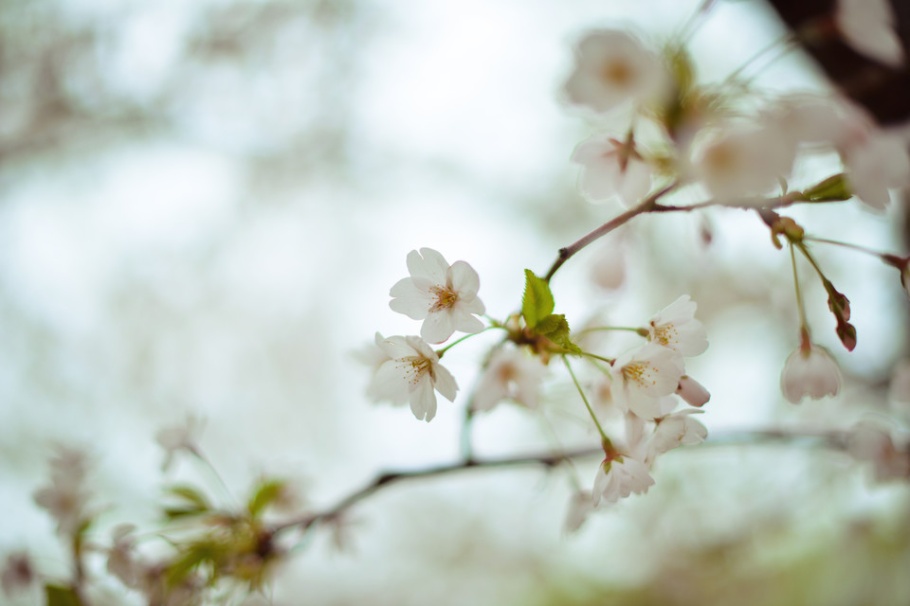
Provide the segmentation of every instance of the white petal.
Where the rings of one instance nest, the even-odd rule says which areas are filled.
[[[447,283],[461,296],[476,295],[480,286],[478,274],[466,261],[456,261],[449,269],[447,275],[450,280]]]
[[[424,420],[428,422],[435,417],[437,407],[436,398],[430,378],[425,374],[411,390],[409,398],[411,410],[418,420]]]
[[[453,320],[453,313],[449,310],[441,310],[443,311],[430,312],[425,319],[421,329],[421,336],[431,343],[441,343],[447,340],[455,331],[455,324]]]
[[[421,248],[419,253],[416,251],[411,251],[407,257],[407,266],[412,277],[417,278],[425,278],[436,284],[444,284],[447,270],[449,266],[442,255],[438,252],[432,249],[426,248]]]
[[[456,381],[449,371],[444,367],[440,365],[436,365],[434,369],[436,379],[435,388],[440,394],[451,402],[455,400],[458,388]]]

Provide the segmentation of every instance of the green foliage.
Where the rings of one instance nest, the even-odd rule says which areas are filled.
[[[537,332],[566,350],[573,353],[582,353],[581,349],[570,340],[570,330],[568,322],[563,314],[551,314],[540,320],[537,326]]]
[[[44,586],[44,590],[47,606],[83,606],[76,591],[72,587],[68,587],[49,583]]]
[[[827,178],[810,188],[803,191],[804,201],[815,202],[844,201],[849,199],[853,196],[844,173],[839,173]]]
[[[169,519],[174,519],[182,517],[201,515],[210,512],[212,508],[208,500],[202,492],[195,488],[189,485],[176,485],[165,488],[165,492],[181,501],[177,506],[168,506],[164,507],[164,514]]]
[[[554,299],[548,283],[529,270],[525,269],[526,282],[522,302],[522,315],[528,327],[534,329],[541,320],[552,314],[555,306]]]
[[[265,509],[280,497],[286,486],[286,481],[275,479],[265,479],[256,489],[248,504],[248,510],[251,516],[255,519]]]

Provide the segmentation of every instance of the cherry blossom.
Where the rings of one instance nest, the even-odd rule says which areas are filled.
[[[630,411],[642,418],[650,419],[660,415],[660,398],[674,393],[684,372],[684,364],[681,355],[675,350],[652,343],[647,343],[640,348],[625,354],[616,360],[612,366],[611,372],[613,379],[612,395],[615,403],[622,411]]]
[[[527,355],[523,350],[514,348],[500,348],[494,352],[485,371],[479,380],[473,400],[473,409],[478,410],[489,410],[502,400],[510,399],[532,409],[537,407],[540,384],[546,372],[546,368],[537,357]]]
[[[854,427],[848,438],[848,452],[859,460],[872,462],[874,467],[874,477],[876,481],[883,482],[891,480],[905,480],[910,479],[910,442],[905,441],[900,447],[896,444],[890,431],[876,423],[869,421],[860,421]]]
[[[704,412],[696,409],[684,409],[656,419],[657,424],[649,444],[649,455],[646,461],[653,461],[656,456],[683,445],[687,446],[699,444],[704,441],[707,436],[707,428],[692,416]]]
[[[49,485],[38,489],[33,496],[37,505],[47,510],[58,523],[57,532],[63,536],[74,536],[85,521],[89,519],[88,504],[89,494],[85,486],[85,481],[88,469],[88,456],[82,451],[71,447],[60,446],[51,461],[51,479]]]
[[[687,357],[699,355],[709,347],[704,326],[694,316],[698,305],[687,295],[683,295],[653,316],[649,322],[649,341],[674,350]]]
[[[795,154],[795,142],[781,135],[775,124],[768,124],[758,127],[732,126],[707,134],[694,153],[693,162],[695,175],[715,197],[723,199],[765,192],[775,187],[779,178],[789,173]]]
[[[900,188],[910,183],[910,156],[905,143],[897,137],[884,134],[880,132],[872,132],[861,140],[843,149],[841,153],[844,162],[846,175],[852,191],[858,198],[869,206],[878,210],[884,210],[890,200],[889,188]]]
[[[798,404],[806,395],[812,399],[819,399],[826,396],[835,396],[840,390],[842,383],[842,377],[838,365],[825,349],[805,341],[799,348],[790,354],[785,363],[781,376],[781,389],[787,400],[794,404]]]
[[[901,361],[896,365],[892,374],[889,390],[889,399],[895,407],[905,408],[910,414],[910,359],[906,359]]]
[[[579,530],[595,507],[594,496],[591,491],[583,490],[576,490],[571,495],[563,526],[565,533],[573,533]]]
[[[586,198],[593,201],[607,200],[615,196],[628,206],[641,200],[650,191],[651,181],[651,169],[634,148],[631,142],[624,143],[614,138],[601,135],[597,135],[580,143],[572,154],[571,161],[582,166],[579,182],[579,188]]]
[[[165,451],[165,458],[162,464],[162,469],[166,470],[170,467],[177,452],[182,451],[193,453],[199,453],[197,442],[205,423],[200,417],[189,414],[184,421],[178,424],[165,427],[158,431],[155,437],[156,441]]]
[[[688,404],[695,407],[703,407],[710,399],[710,394],[704,386],[694,379],[685,374],[680,380],[676,393]]]
[[[645,100],[657,94],[664,85],[665,75],[661,64],[656,54],[645,47],[638,39],[627,32],[618,30],[598,30],[590,33],[581,40],[576,48],[576,66],[565,85],[565,91],[570,103],[588,108],[596,112],[606,112],[628,100]]]
[[[390,304],[391,309],[417,320],[424,320],[420,334],[427,342],[440,343],[446,340],[456,331],[471,333],[483,330],[483,323],[472,314],[484,314],[485,308],[478,296],[479,278],[475,270],[465,261],[457,261],[450,266],[439,252],[428,248],[421,248],[419,252],[415,250],[408,254],[407,261],[410,277],[402,279],[391,288],[390,294],[393,298]]]
[[[435,352],[427,343],[417,336],[393,336],[382,340],[378,345],[387,358],[375,372],[368,392],[375,400],[387,400],[394,404],[409,404],[416,419],[429,421],[436,415],[437,404],[434,390],[450,401],[454,401],[458,387],[454,378],[446,368],[439,364],[439,358]]]
[[[647,464],[630,456],[618,456],[612,459],[606,458],[599,467],[594,481],[593,494],[595,506],[605,503],[615,503],[621,498],[625,498],[633,494],[644,494],[654,482]]]
[[[837,0],[835,21],[845,40],[857,52],[893,68],[898,68],[904,63],[904,51],[895,30],[893,10],[888,0]]]

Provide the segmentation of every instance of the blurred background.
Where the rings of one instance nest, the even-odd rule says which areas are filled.
[[[406,274],[406,253],[426,245],[477,269],[488,314],[501,318],[519,307],[525,267],[544,273],[559,249],[617,213],[619,206],[588,204],[576,191],[577,171],[567,160],[577,142],[604,128],[566,108],[559,91],[572,66],[572,44],[591,27],[627,27],[656,42],[678,32],[701,3],[687,0],[604,1],[185,0],[1,0],[0,5],[0,340],[0,554],[27,547],[44,573],[65,577],[69,563],[47,514],[35,506],[31,493],[48,478],[47,460],[56,443],[84,447],[92,453],[94,501],[103,510],[95,537],[106,545],[110,526],[125,521],[153,527],[163,484],[194,477],[227,505],[265,473],[293,478],[312,507],[324,506],[388,468],[416,468],[457,459],[460,418],[481,357],[496,337],[478,337],[445,356],[462,389],[455,405],[443,401],[432,424],[417,423],[407,409],[373,405],[363,394],[369,372],[351,356],[375,334],[414,334],[418,324],[388,309],[388,288]],[[727,604],[902,604],[910,592],[910,507],[906,485],[874,485],[868,469],[845,456],[802,443],[734,445],[719,443],[664,456],[651,492],[596,515],[574,536],[562,532],[571,486],[559,473],[536,469],[481,472],[392,486],[352,510],[346,551],[319,532],[280,572],[271,591],[250,604]],[[860,343],[850,355],[839,346],[821,287],[807,279],[806,294],[816,341],[830,349],[845,373],[845,392],[834,400],[787,405],[779,393],[779,369],[799,341],[788,255],[771,247],[766,228],[747,212],[717,209],[698,215],[645,217],[575,257],[552,283],[558,306],[576,326],[595,316],[635,326],[685,292],[697,301],[712,347],[687,367],[713,394],[702,420],[718,439],[761,427],[847,427],[867,413],[900,420],[886,396],[893,367],[907,352],[908,304],[893,268],[847,251],[818,249],[819,260],[851,303]],[[527,452],[550,446],[551,425],[583,441],[581,402],[555,368],[539,415],[508,404],[476,419],[476,445],[480,456]],[[759,1],[720,1],[692,39],[691,50],[703,81],[719,81],[785,30]],[[816,234],[902,254],[899,203],[882,216],[851,202],[790,213]],[[155,433],[192,413],[207,419],[200,443],[232,494],[186,461],[164,474]],[[773,92],[827,89],[807,58],[792,53],[755,75]],[[627,260],[625,284],[617,291],[599,288],[596,278],[619,249]],[[104,591],[113,605],[136,600],[111,580]],[[578,466],[583,482],[593,481],[596,459]],[[804,167],[807,184],[820,168]]]

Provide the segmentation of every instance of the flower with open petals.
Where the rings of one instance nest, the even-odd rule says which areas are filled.
[[[478,410],[489,410],[502,400],[510,399],[532,409],[537,408],[539,387],[547,368],[536,357],[526,354],[523,350],[514,348],[500,348],[494,352],[486,369],[479,381],[473,401],[473,409]]]
[[[674,350],[687,357],[698,355],[704,352],[708,346],[704,326],[694,316],[698,305],[687,295],[683,295],[651,318],[648,329],[649,333],[648,337],[651,342]]]
[[[485,308],[478,296],[479,278],[475,270],[465,261],[457,261],[450,266],[439,252],[428,248],[421,248],[419,252],[415,250],[408,254],[407,261],[410,277],[402,279],[392,287],[390,294],[393,298],[390,304],[391,309],[417,320],[424,320],[420,334],[427,342],[440,343],[446,340],[456,331],[471,333],[478,332],[483,329],[483,323],[473,314],[484,314]]]
[[[412,411],[417,419],[429,421],[436,415],[437,404],[434,390],[453,402],[458,388],[454,378],[447,369],[440,365],[438,356],[430,346],[420,338],[415,336],[392,336],[381,341],[378,345],[388,358],[376,371],[368,391],[376,400],[386,400],[396,404],[409,403]]]
[[[619,30],[600,30],[591,32],[580,41],[576,49],[576,66],[565,85],[566,94],[571,103],[589,108],[597,112],[606,112],[628,100],[645,100],[662,89],[666,78],[663,68],[656,54],[644,46],[638,39],[627,32]]]
[[[649,454],[646,460],[653,461],[656,456],[683,445],[695,445],[704,441],[707,436],[707,428],[692,416],[703,412],[696,409],[684,409],[677,412],[671,413],[656,420],[657,424],[649,444]]]
[[[787,358],[781,376],[781,389],[787,400],[794,404],[798,404],[806,395],[812,399],[820,399],[826,396],[835,396],[840,390],[842,383],[842,376],[837,364],[824,348],[812,344],[808,340],[804,340],[802,345]]]
[[[630,456],[617,456],[613,458],[606,458],[598,468],[593,487],[593,495],[595,506],[604,503],[615,503],[621,498],[625,498],[633,494],[644,494],[654,482],[647,464]]]
[[[681,355],[675,350],[652,343],[647,343],[640,348],[626,354],[615,360],[611,368],[611,373],[613,380],[612,397],[617,406],[624,411],[629,411],[644,419],[652,419],[662,414],[660,398],[674,393],[684,372],[684,363]]]
[[[649,192],[651,184],[651,168],[640,156],[631,142],[625,143],[613,138],[600,135],[596,135],[579,144],[572,155],[571,161],[582,166],[579,182],[580,191],[591,201],[601,201],[616,196],[627,206],[637,203]]]
[[[910,183],[910,156],[905,143],[897,137],[884,134],[880,132],[872,131],[866,137],[847,146],[841,152],[845,167],[845,171],[851,190],[861,201],[878,210],[884,210],[890,200],[889,189],[903,187]]]
[[[846,42],[859,53],[894,68],[898,68],[904,63],[904,51],[895,30],[893,9],[888,0],[837,0],[835,21]]]

